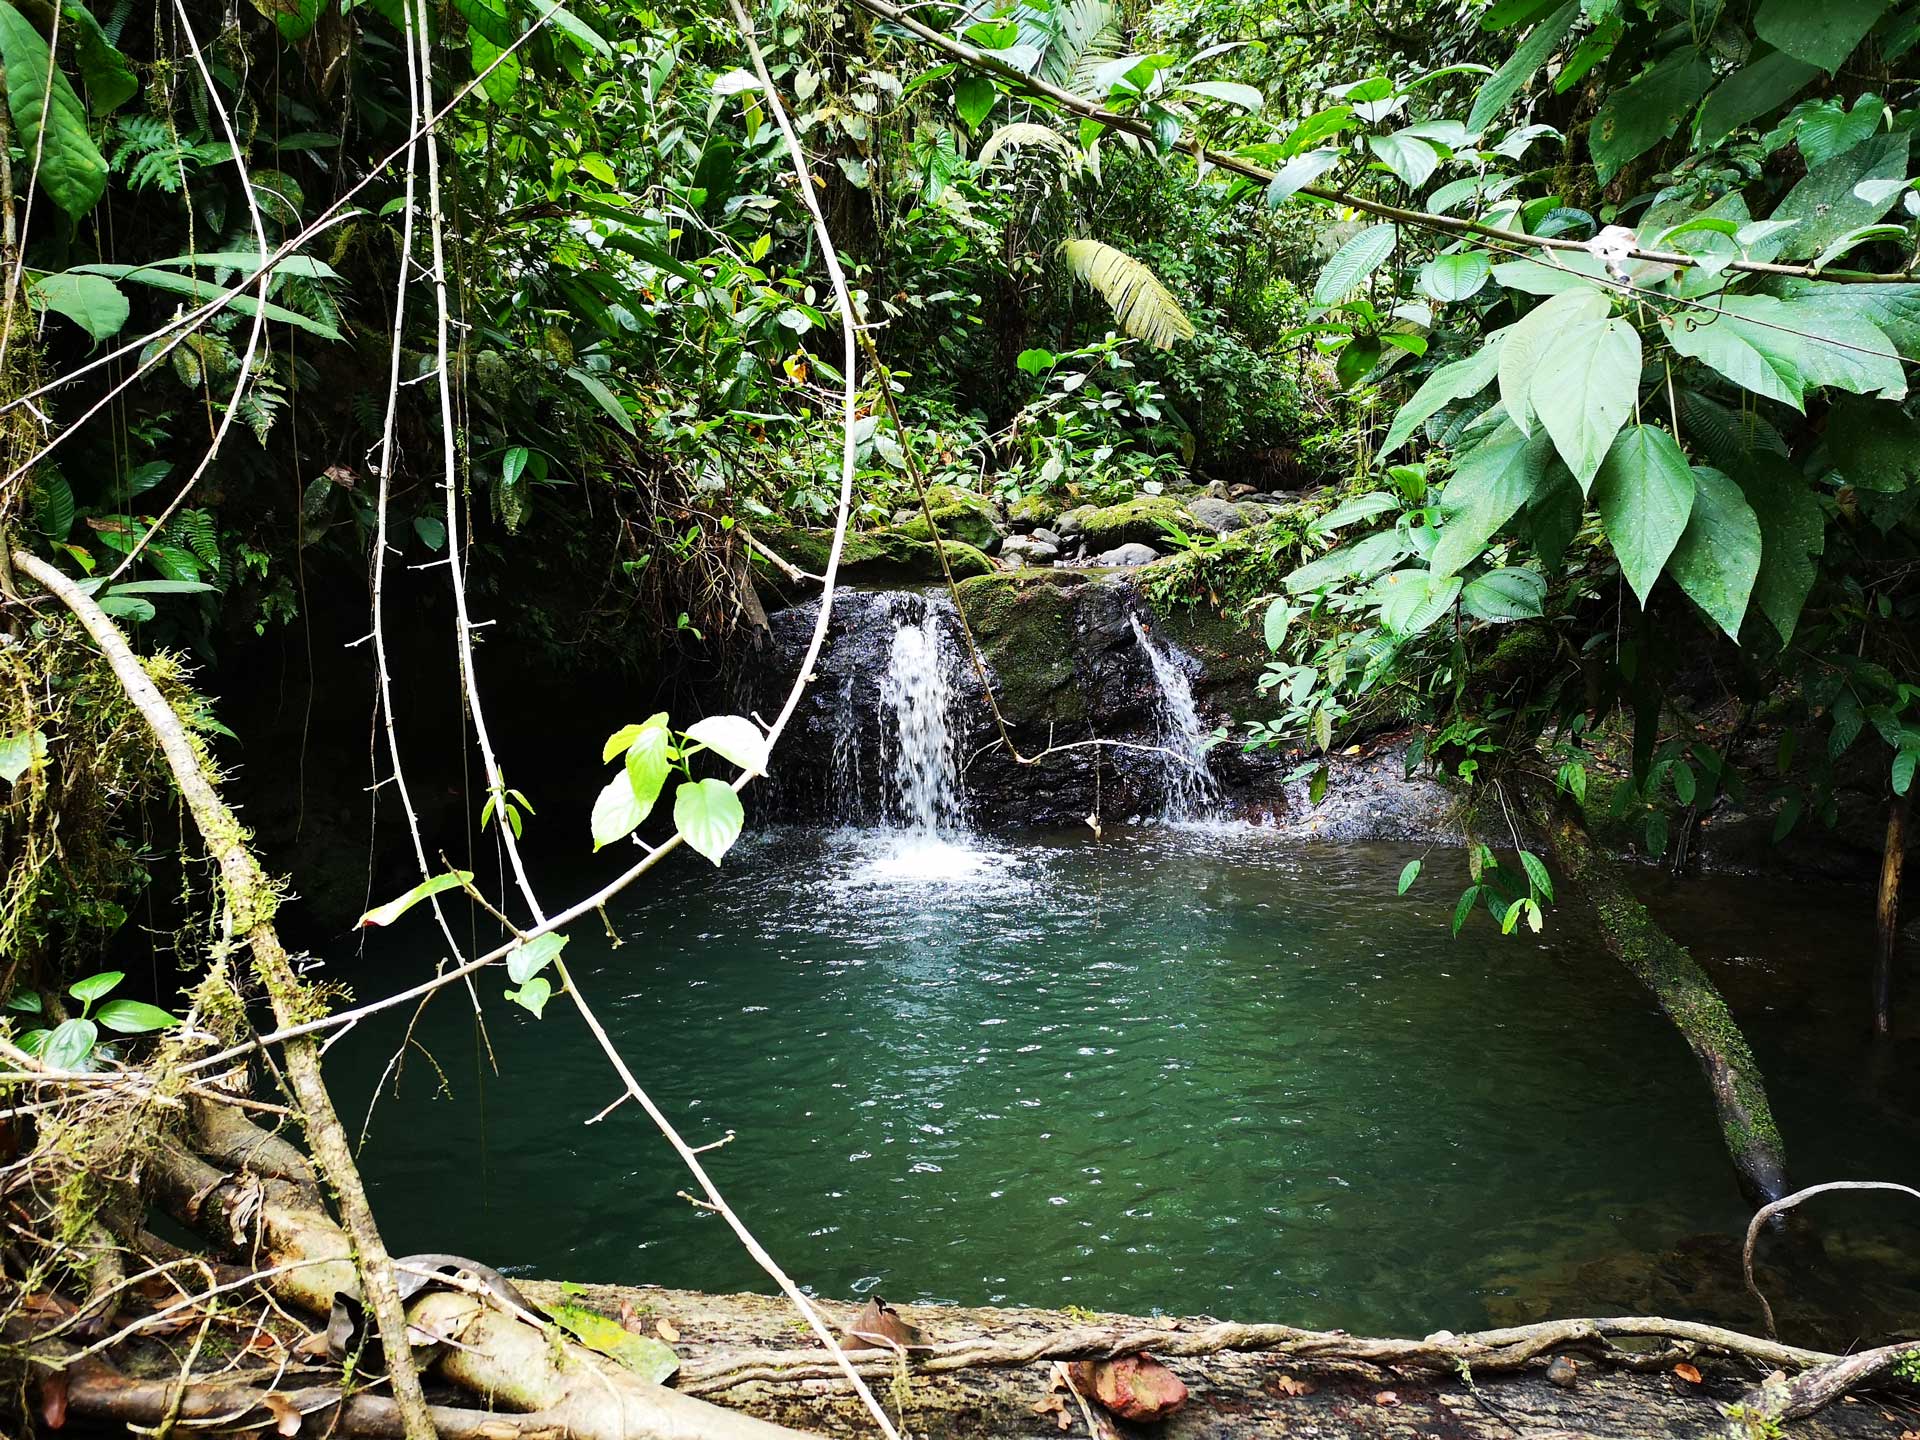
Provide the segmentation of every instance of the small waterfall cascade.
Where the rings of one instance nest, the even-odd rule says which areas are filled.
[[[879,687],[883,723],[891,712],[888,756],[892,787],[889,803],[893,816],[913,831],[930,836],[962,827],[958,726],[954,716],[956,659],[944,633],[944,602],[902,597],[886,670]]]
[[[1210,732],[1200,719],[1187,676],[1172,648],[1154,642],[1136,614],[1130,620],[1137,640],[1150,661],[1157,692],[1156,710],[1159,723],[1159,743],[1174,754],[1159,757],[1164,783],[1163,818],[1177,822],[1212,818],[1220,798],[1219,787],[1207,767],[1207,742]]]

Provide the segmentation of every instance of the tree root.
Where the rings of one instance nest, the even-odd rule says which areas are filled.
[[[316,1187],[319,1179],[307,1157],[283,1137],[254,1124],[232,1106],[195,1095],[189,1102],[196,1149],[223,1167]]]

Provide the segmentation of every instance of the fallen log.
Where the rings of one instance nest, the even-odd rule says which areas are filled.
[[[918,1440],[1054,1434],[1050,1357],[1091,1358],[1149,1348],[1191,1391],[1187,1405],[1147,1433],[1165,1440],[1329,1440],[1365,1440],[1443,1435],[1459,1440],[1705,1440],[1729,1434],[1727,1412],[1775,1367],[1816,1374],[1841,1358],[1708,1326],[1653,1317],[1572,1320],[1421,1339],[1377,1339],[1290,1327],[1017,1309],[900,1306],[901,1318],[924,1333],[929,1347],[912,1355],[903,1373],[898,1354],[870,1348],[847,1353],[865,1375],[894,1382],[889,1396]],[[822,1350],[797,1350],[790,1314],[777,1299],[655,1287],[567,1286],[573,1302],[671,1327],[684,1358],[680,1386],[825,1437],[871,1434],[871,1423]],[[1814,1440],[1884,1440],[1920,1426],[1920,1406],[1905,1398],[1832,1406],[1797,1424],[1793,1433]],[[1580,1358],[1570,1386],[1547,1379],[1546,1357],[1569,1352]],[[553,1303],[563,1292],[556,1283],[520,1281],[534,1303]],[[855,1322],[859,1307],[822,1305],[845,1326]],[[1676,1364],[1699,1370],[1699,1384],[1675,1372]],[[1261,1345],[1253,1350],[1218,1349],[1223,1344]]]

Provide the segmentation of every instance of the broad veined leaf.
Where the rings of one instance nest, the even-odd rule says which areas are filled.
[[[991,111],[999,98],[998,89],[991,80],[982,75],[970,74],[959,78],[955,85],[955,102],[958,115],[969,130],[975,130]]]
[[[1478,394],[1494,379],[1507,330],[1493,332],[1473,355],[1440,367],[1432,373],[1410,400],[1396,413],[1379,452],[1382,458],[1390,455],[1406,443],[1416,428],[1452,402]]]
[[[505,959],[510,978],[518,985],[523,985],[559,956],[568,942],[564,935],[550,931],[509,950]]]
[[[1801,222],[1779,235],[1779,256],[1794,260],[1812,259],[1838,238],[1860,227],[1879,221],[1893,201],[1863,198],[1855,190],[1865,181],[1906,177],[1911,132],[1901,131],[1879,135],[1853,148],[1810,173],[1783,198],[1770,218]]]
[[[976,157],[976,165],[982,171],[987,170],[1006,147],[1038,146],[1071,158],[1078,154],[1076,147],[1061,133],[1044,125],[1030,122],[1014,122],[999,127],[983,143]]]
[[[751,775],[764,775],[767,758],[767,737],[754,722],[741,716],[725,715],[703,718],[685,731],[686,739],[705,746]]]
[[[1082,238],[1066,241],[1061,248],[1071,271],[1103,296],[1125,332],[1157,349],[1169,349],[1175,340],[1190,340],[1195,333],[1193,324],[1147,265],[1100,241]]]
[[[102,972],[81,979],[68,986],[68,992],[72,997],[90,1005],[110,993],[125,979],[125,972],[115,970]]]
[[[607,1356],[647,1381],[662,1385],[677,1372],[680,1364],[673,1350],[660,1340],[631,1333],[617,1321],[572,1303],[548,1306],[554,1322],[589,1348]]]
[[[1305,152],[1290,159],[1277,170],[1266,191],[1267,205],[1276,208],[1304,188],[1311,185],[1340,162],[1346,152],[1338,148],[1322,148]]]
[[[1369,579],[1397,563],[1410,552],[1397,529],[1389,529],[1366,537],[1352,545],[1335,551],[1293,571],[1285,578],[1284,585],[1290,592],[1298,594],[1349,581]]]
[[[1743,388],[1803,410],[1805,382],[1801,341],[1793,326],[1786,323],[1784,303],[1769,296],[1728,296],[1712,309],[1690,309],[1660,316],[1662,331],[1677,353],[1697,360]]]
[[[1818,68],[1782,51],[1770,51],[1725,79],[1709,94],[1701,107],[1696,122],[1696,143],[1709,148],[1742,126],[1777,109],[1814,79]]]
[[[1876,394],[1891,401],[1905,398],[1908,389],[1907,374],[1892,339],[1873,319],[1875,307],[1846,294],[1847,286],[1777,302],[1784,323],[1799,331],[1799,357],[1808,384],[1843,389],[1856,394]]]
[[[1417,190],[1426,183],[1438,166],[1440,157],[1437,149],[1426,140],[1400,133],[1390,135],[1368,137],[1366,143],[1372,154],[1411,190]]]
[[[1394,225],[1384,223],[1368,227],[1352,237],[1330,258],[1317,280],[1313,294],[1314,305],[1324,308],[1338,303],[1375,272],[1393,252],[1397,242],[1397,230]]]
[[[1264,106],[1264,97],[1261,91],[1251,85],[1224,81],[1198,81],[1180,84],[1177,88],[1178,93],[1195,95],[1233,105],[1250,113],[1258,113]]]
[[[1846,398],[1836,403],[1828,418],[1827,439],[1830,460],[1855,488],[1891,495],[1920,484],[1920,424],[1906,415],[1902,407],[1883,402]]]
[[[1619,432],[1594,480],[1593,497],[1626,580],[1642,606],[1686,528],[1694,501],[1695,479],[1684,454],[1668,432],[1651,426],[1636,425]]]
[[[1544,352],[1528,394],[1528,401],[1578,482],[1586,489],[1617,433],[1635,406],[1641,374],[1641,343],[1637,332],[1628,321],[1617,319],[1574,321]]]
[[[122,1034],[141,1034],[171,1028],[180,1024],[179,1018],[154,1005],[130,999],[118,999],[101,1004],[92,1017],[106,1029]]]
[[[1483,574],[1466,585],[1461,595],[1462,604],[1469,613],[1482,620],[1501,622],[1537,617],[1542,614],[1542,605],[1547,589],[1546,579],[1538,571],[1517,567],[1506,567]]]
[[[1805,103],[1791,111],[1785,123],[1810,172],[1851,150],[1876,134],[1882,121],[1884,105],[1878,96],[1868,94],[1857,97],[1850,109],[1838,98]]]
[[[607,763],[627,751],[646,729],[657,727],[665,730],[669,718],[666,712],[658,712],[646,721],[625,725],[611,735],[603,746],[603,763]]]
[[[1559,252],[1551,263],[1532,260],[1509,261],[1494,266],[1494,278],[1504,287],[1542,296],[1551,296],[1571,290],[1590,289],[1607,283],[1606,264],[1600,257],[1583,252]]]
[[[1409,862],[1404,866],[1398,881],[1397,890],[1398,895],[1404,895],[1416,880],[1422,869],[1422,862],[1416,859]]]
[[[1694,495],[1686,526],[1667,563],[1667,570],[1696,604],[1736,643],[1761,563],[1763,531],[1740,489],[1728,476],[1708,467],[1693,467]]]
[[[80,0],[66,0],[61,9],[74,37],[74,51],[92,114],[97,118],[110,113],[138,93],[139,81],[124,55],[107,37],[99,23]]]
[[[90,211],[104,192],[109,167],[88,133],[86,109],[52,59],[46,41],[30,21],[7,0],[0,0],[0,61],[6,76],[6,99],[13,126],[13,140],[24,150],[25,164],[14,172],[14,186],[23,188],[28,175],[33,174],[55,204],[75,220]]]
[[[744,825],[744,811],[737,794],[723,781],[709,778],[680,784],[676,791],[674,813],[676,829],[691,846],[717,866],[739,835]]]
[[[1603,320],[1611,312],[1607,295],[1590,285],[1582,284],[1549,297],[1510,328],[1500,354],[1498,372],[1499,392],[1509,418],[1523,434],[1531,434],[1534,411],[1529,392],[1539,373],[1544,354],[1570,326],[1583,322]]]
[[[161,268],[104,263],[92,263],[69,268],[66,274],[99,276],[136,283],[186,296],[198,304],[209,302],[223,295],[228,288],[197,277]],[[291,325],[330,340],[342,339],[340,332],[328,323],[272,303],[262,305],[255,296],[243,293],[234,295],[226,301],[226,309],[248,317],[260,312],[267,320]]]
[[[27,290],[29,302],[36,308],[52,310],[79,324],[96,342],[108,339],[124,328],[130,313],[129,301],[112,280],[97,275],[53,273],[36,276],[29,280]]]
[[[1536,25],[1497,72],[1483,84],[1476,96],[1466,123],[1470,132],[1483,134],[1518,93],[1543,66],[1570,29],[1581,8],[1579,0],[1569,0]]]
[[[1428,561],[1437,579],[1452,575],[1478,557],[1492,538],[1528,500],[1543,477],[1552,448],[1546,435],[1525,436],[1509,422],[1503,422],[1490,438],[1458,458],[1455,476],[1447,483],[1441,499],[1446,518]]]
[[[1484,287],[1491,273],[1491,263],[1485,252],[1469,250],[1437,256],[1422,268],[1418,284],[1427,294],[1442,302],[1455,302],[1468,299]]]
[[[1446,614],[1460,594],[1463,581],[1457,576],[1437,580],[1426,570],[1406,569],[1385,577],[1375,591],[1384,594],[1379,614],[1381,625],[1391,633],[1405,637],[1421,633]]]
[[[1269,605],[1263,618],[1263,635],[1270,652],[1277,653],[1281,648],[1291,621],[1296,612],[1295,608],[1284,599],[1276,598]]]
[[[44,761],[47,751],[46,737],[39,729],[0,736],[0,777],[11,785],[17,783],[23,775]]]
[[[1830,298],[1844,292],[1844,308],[1867,318],[1887,334],[1902,355],[1920,354],[1920,285],[1905,283],[1839,285],[1829,282],[1789,278],[1780,283],[1779,294],[1790,301],[1813,297]]]
[[[596,798],[590,817],[590,827],[595,851],[628,835],[644,820],[651,807],[651,801],[642,802],[627,767],[607,783]],[[630,751],[628,765],[632,764]]]
[[[1761,0],[1753,21],[1757,35],[1781,51],[1829,72],[1837,70],[1888,8],[1888,0],[1776,0]]]
[[[98,1038],[98,1029],[91,1020],[75,1017],[53,1028],[43,1044],[38,1056],[44,1065],[55,1071],[70,1071],[80,1068],[88,1062]]]
[[[365,913],[358,922],[358,928],[389,925],[420,901],[452,889],[462,888],[472,882],[474,872],[456,871],[429,878],[396,899]]]
[[[1692,46],[1684,46],[1631,83],[1611,93],[1596,114],[1588,135],[1590,152],[1600,181],[1609,181],[1621,167],[1669,137],[1683,133],[1695,103],[1700,100],[1713,76],[1709,65]]]
[[[545,1005],[550,1000],[552,992],[550,983],[545,977],[535,976],[515,989],[504,991],[505,998],[521,1006],[538,1018],[542,1017]]]
[[[1309,529],[1317,534],[1331,532],[1354,522],[1398,508],[1398,501],[1386,492],[1374,491],[1349,499],[1310,523]]]
[[[637,434],[633,420],[619,399],[604,382],[590,371],[580,367],[570,367],[567,372],[600,407],[609,416],[629,435]]]

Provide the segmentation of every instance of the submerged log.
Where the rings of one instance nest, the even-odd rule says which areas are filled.
[[[1618,867],[1596,847],[1577,818],[1544,794],[1528,793],[1529,816],[1546,843],[1560,871],[1583,889],[1596,915],[1603,945],[1651,992],[1693,1052],[1709,1085],[1723,1137],[1745,1198],[1755,1209],[1781,1197],[1787,1191],[1784,1141],[1773,1118],[1759,1065],[1717,987],[1691,954],[1664,931],[1630,889]]]

